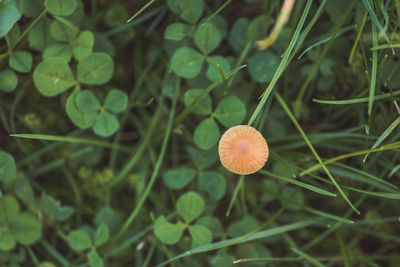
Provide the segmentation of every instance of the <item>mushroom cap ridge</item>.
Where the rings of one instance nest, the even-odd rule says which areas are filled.
[[[269,156],[269,151],[267,143],[261,133],[251,126],[245,125],[240,125],[229,128],[223,135],[220,140],[218,149],[221,163],[225,168],[234,173],[243,175],[255,173],[263,167]]]

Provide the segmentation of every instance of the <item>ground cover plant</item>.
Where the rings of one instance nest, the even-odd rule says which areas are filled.
[[[394,0],[297,0],[273,1],[251,0],[130,0],[0,0],[0,266],[216,266],[398,266],[400,259],[399,129],[400,115],[398,100],[400,93],[400,0]],[[269,143],[269,158],[265,166],[256,173],[245,175],[231,173],[221,165],[218,155],[218,142],[224,132],[236,125],[250,125],[259,131]]]

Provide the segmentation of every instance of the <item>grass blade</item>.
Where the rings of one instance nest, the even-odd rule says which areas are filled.
[[[336,194],[330,192],[315,186],[299,181],[295,179],[289,178],[275,174],[271,172],[264,170],[260,170],[259,173],[271,176],[283,181],[293,184],[306,189],[322,195],[333,197],[336,197]]]
[[[376,148],[378,146],[385,140],[387,136],[391,134],[394,129],[400,124],[400,117],[398,117],[382,134],[377,140],[371,148],[372,149]],[[369,154],[370,153],[367,153],[364,158],[363,160],[364,164],[366,160]]]
[[[371,118],[373,103],[373,97],[375,96],[375,92],[377,73],[377,60],[378,62],[377,56],[377,52],[375,49],[373,52],[372,64],[371,79],[369,95],[368,108],[368,116]],[[372,32],[373,46],[377,46],[377,34],[376,29],[374,24],[372,24]]]
[[[307,261],[313,265],[320,267],[324,267],[326,265],[324,265],[319,261],[313,257],[309,255],[294,247],[291,247],[291,250],[301,257],[305,259]]]
[[[309,11],[312,3],[312,1],[308,0],[294,34],[284,54],[283,58],[280,63],[270,83],[263,93],[260,101],[252,115],[249,120],[248,125],[252,125],[258,115],[259,114],[278,80],[286,68],[290,61],[289,58],[293,49],[295,45],[299,39],[299,35]]]
[[[396,149],[396,148],[400,148],[400,142],[396,142],[388,145],[373,149],[369,149],[355,152],[338,156],[317,164],[300,173],[300,176],[302,176],[318,169],[328,164],[344,159],[361,155],[369,153],[382,151]]]
[[[366,98],[362,98],[343,100],[325,100],[313,99],[314,102],[323,104],[340,105],[354,104],[359,103],[363,103],[368,102],[370,98],[368,97],[364,97]],[[390,93],[386,93],[378,96],[373,96],[373,101],[382,100],[388,99],[392,97],[400,95],[400,90]]]
[[[10,134],[11,137],[23,138],[28,139],[33,139],[49,141],[66,142],[70,143],[83,144],[96,146],[113,149],[125,152],[131,152],[132,150],[131,148],[110,143],[109,142],[101,141],[93,139],[87,139],[72,137],[58,136],[54,135],[32,134]]]
[[[159,171],[164,158],[169,141],[173,125],[173,121],[174,119],[177,101],[179,94],[179,87],[180,79],[177,77],[175,93],[173,100],[172,107],[169,116],[168,124],[167,125],[167,129],[165,133],[164,138],[158,158],[151,177],[147,185],[145,190],[139,199],[138,203],[135,203],[135,207],[115,237],[116,240],[121,237],[124,233],[129,227],[138,214],[148,196],[155,181],[158,176]]]
[[[334,185],[342,196],[354,211],[358,214],[360,213],[358,210],[352,203],[348,198],[339,185],[335,180],[325,165],[323,165],[322,161],[315,149],[297,121],[293,114],[288,107],[280,95],[276,92],[275,91],[275,95],[277,99],[287,114],[302,136],[312,152],[317,160],[322,166],[322,167]]]
[[[130,22],[135,18],[146,9],[157,0],[151,0],[137,12],[130,18],[127,21],[128,24]]]

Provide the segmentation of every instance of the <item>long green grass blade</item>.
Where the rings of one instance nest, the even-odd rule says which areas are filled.
[[[336,194],[330,192],[315,186],[308,184],[305,183],[292,178],[289,178],[279,175],[273,173],[265,170],[260,170],[259,173],[271,176],[283,181],[293,184],[306,189],[322,195],[333,197],[336,197]]]
[[[368,12],[366,11],[365,13],[360,27],[359,27],[355,42],[354,43],[350,53],[349,60],[348,59],[349,64],[351,64],[356,50],[356,48],[358,44],[361,37],[361,34],[364,28],[365,24],[365,23],[367,19]]]
[[[151,1],[147,1],[149,2],[144,6],[130,18],[127,21],[127,23],[131,22],[134,19],[146,9],[157,0],[149,0]]]
[[[377,52],[375,49],[373,52],[372,64],[371,79],[369,95],[368,108],[368,114],[370,118],[371,118],[373,103],[373,99],[375,95],[375,91],[377,75],[377,64],[378,66]],[[373,46],[377,46],[377,41],[378,43],[376,29],[374,24],[372,24],[372,32]]]
[[[101,141],[93,139],[88,139],[73,137],[58,136],[54,135],[32,134],[10,134],[11,137],[23,138],[28,139],[32,139],[50,141],[64,142],[80,144],[91,145],[96,146],[113,149],[129,153],[133,150],[132,149],[128,147],[110,143],[109,142]]]
[[[300,173],[300,176],[302,176],[318,169],[328,164],[344,159],[357,156],[366,154],[368,153],[377,152],[395,149],[400,148],[400,142],[396,142],[378,148],[359,151],[335,157],[325,161],[317,164]]]
[[[275,95],[277,99],[287,114],[302,136],[317,160],[321,164],[322,164],[322,160],[321,159],[316,151],[308,138],[302,129],[302,128],[287,105],[286,104],[282,97],[276,92],[275,91]],[[348,198],[339,185],[324,164],[322,167],[328,176],[339,192],[346,201],[352,208],[355,212],[359,214],[358,210],[352,203]]]
[[[229,216],[234,203],[235,203],[238,193],[240,189],[241,188],[244,181],[244,177],[245,176],[241,175],[239,180],[234,190],[231,200],[229,204],[226,212],[225,215],[227,217]]]
[[[303,258],[310,263],[315,266],[320,267],[324,267],[325,265],[323,264],[315,258],[309,255],[294,247],[292,247],[291,250],[301,257]]]
[[[368,102],[370,98],[368,97],[364,97],[366,98],[362,98],[343,100],[327,100],[313,99],[314,102],[323,104],[340,105],[346,105],[350,104],[363,103]],[[374,96],[373,99],[373,101],[382,100],[388,99],[393,97],[396,96],[400,95],[400,90],[398,90],[391,93],[386,93],[378,96]]]
[[[305,206],[302,208],[312,213],[320,216],[326,218],[339,222],[350,224],[354,223],[353,221],[346,218],[341,217],[331,214],[318,210]]]
[[[163,161],[169,141],[172,129],[175,112],[179,94],[179,85],[181,79],[177,78],[175,92],[167,126],[167,128],[158,158],[152,174],[150,179],[144,191],[140,197],[138,203],[135,203],[135,207],[123,225],[115,236],[115,240],[121,237],[124,233],[129,227],[138,214],[141,209],[151,190],[157,177]]]
[[[372,149],[373,149],[379,146],[392,132],[400,123],[400,117],[398,117],[382,134],[377,140],[371,148]],[[366,160],[369,154],[370,153],[367,153],[364,158],[363,160],[364,164]]]
[[[258,115],[259,114],[278,80],[289,63],[289,58],[291,54],[294,47],[298,41],[300,32],[304,24],[306,18],[311,7],[312,1],[308,0],[296,29],[291,40],[277,69],[271,81],[268,86],[263,93],[260,101],[252,115],[249,120],[248,125],[252,125]]]

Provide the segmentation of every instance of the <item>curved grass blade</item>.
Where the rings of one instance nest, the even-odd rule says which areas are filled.
[[[372,64],[371,79],[369,95],[368,108],[368,116],[371,118],[373,103],[373,99],[375,95],[375,91],[377,75],[377,65],[378,63],[377,52],[375,49],[373,52]],[[376,28],[374,24],[372,24],[372,32],[373,46],[377,46],[378,41],[377,39],[377,35]]]
[[[121,237],[124,233],[129,227],[138,214],[148,196],[155,181],[158,176],[159,171],[164,158],[169,141],[172,130],[176,107],[178,97],[179,93],[179,85],[181,79],[177,78],[175,92],[167,126],[160,152],[151,177],[144,191],[140,197],[133,210],[117,234],[116,233],[115,240]]]
[[[241,188],[244,181],[244,177],[245,176],[241,175],[239,180],[236,186],[227,210],[225,214],[226,218],[227,217],[229,216],[234,203],[237,197],[237,195],[240,189]]]
[[[306,189],[322,195],[333,197],[336,197],[336,194],[330,192],[315,186],[293,179],[278,175],[268,171],[264,170],[260,170],[259,173],[271,176],[283,181],[293,184]]]
[[[289,58],[292,52],[295,45],[299,39],[299,35],[309,11],[312,3],[312,1],[308,0],[296,29],[291,40],[277,69],[271,81],[268,86],[262,94],[261,99],[255,110],[249,120],[248,125],[252,125],[258,115],[259,114],[278,80],[286,68],[290,61]]]
[[[393,43],[391,44],[386,44],[374,46],[369,50],[375,51],[373,50],[378,50],[390,48],[400,48],[400,43]]]
[[[276,92],[275,91],[275,95],[277,99],[287,114],[302,136],[312,152],[317,160],[321,164],[323,169],[330,179],[341,195],[357,214],[361,214],[358,210],[352,203],[348,198],[339,185],[328,170],[325,165],[322,164],[322,159],[321,159],[316,151],[308,138],[302,129],[300,125],[287,105],[280,95]]]
[[[156,267],[161,267],[178,259],[199,253],[211,251],[221,248],[243,243],[251,241],[276,235],[283,233],[300,229],[307,227],[316,223],[313,222],[303,221],[298,222],[282,226],[275,227],[267,230],[253,233],[253,231],[246,235],[238,238],[235,238],[213,243],[190,250],[184,253],[178,255],[164,262],[157,265]]]
[[[317,164],[300,173],[300,176],[302,176],[318,169],[325,166],[325,165],[338,161],[342,159],[353,157],[361,155],[368,153],[383,151],[390,150],[398,148],[400,148],[400,141],[398,142],[392,143],[378,148],[365,150],[355,152],[338,156]]]

